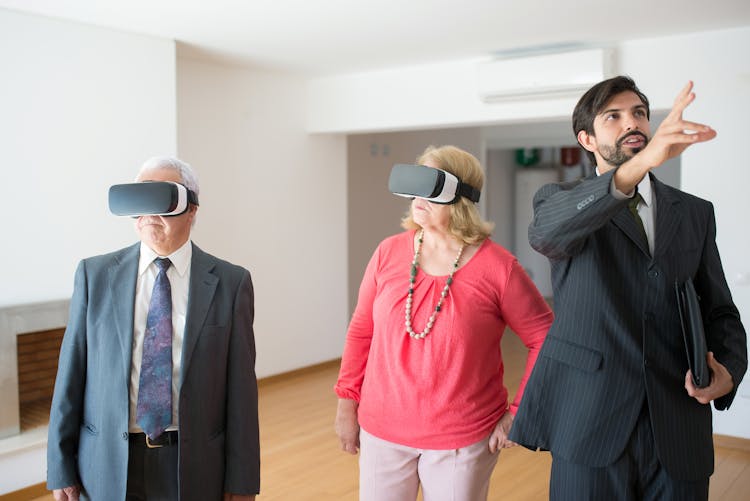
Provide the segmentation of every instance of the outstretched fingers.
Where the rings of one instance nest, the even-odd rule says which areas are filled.
[[[684,111],[695,99],[695,93],[692,92],[693,85],[693,81],[688,81],[688,83],[683,87],[674,100],[673,107],[663,121],[662,126],[682,121],[682,116]]]
[[[684,86],[675,99],[672,110],[668,116],[677,119],[681,119],[683,111],[695,100],[695,93],[691,92],[694,85],[692,81],[688,81],[688,83]]]
[[[674,102],[673,108],[661,124],[657,133],[665,139],[671,144],[680,144],[687,145],[711,140],[716,137],[717,133],[709,126],[705,124],[684,120],[682,117],[684,111],[695,99],[695,94],[692,90],[694,85],[693,81],[688,81],[678,94]]]
[[[716,137],[717,132],[709,127],[709,128],[689,132],[686,130],[664,131],[659,135],[663,141],[668,144],[690,144],[708,141]]]

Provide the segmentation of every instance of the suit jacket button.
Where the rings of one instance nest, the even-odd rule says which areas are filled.
[[[129,437],[129,434],[127,432],[123,432],[122,435],[123,440],[127,441]]]

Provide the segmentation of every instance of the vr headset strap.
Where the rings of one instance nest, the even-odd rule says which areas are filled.
[[[188,189],[186,189],[187,193],[187,200],[190,204],[199,205],[198,197],[196,193],[192,190]]]
[[[480,198],[480,191],[476,189],[470,185],[460,182],[457,191],[457,195],[463,196],[475,203],[478,203]]]

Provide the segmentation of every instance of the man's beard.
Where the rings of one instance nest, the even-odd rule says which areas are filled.
[[[637,131],[633,131],[628,133],[618,140],[615,145],[601,145],[599,148],[599,152],[603,159],[609,164],[615,167],[619,167],[645,148],[649,141],[649,138],[643,133]],[[643,147],[637,148],[632,148],[624,149],[622,146],[625,140],[634,135],[641,136],[645,142]]]

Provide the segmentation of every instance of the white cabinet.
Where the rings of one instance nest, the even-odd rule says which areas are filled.
[[[528,243],[528,227],[533,218],[533,208],[532,203],[534,194],[543,185],[557,182],[559,177],[558,172],[555,168],[540,168],[517,168],[515,174],[515,254],[519,261],[544,297],[548,298],[552,297],[552,288],[550,274],[550,266],[547,258],[533,249]]]

